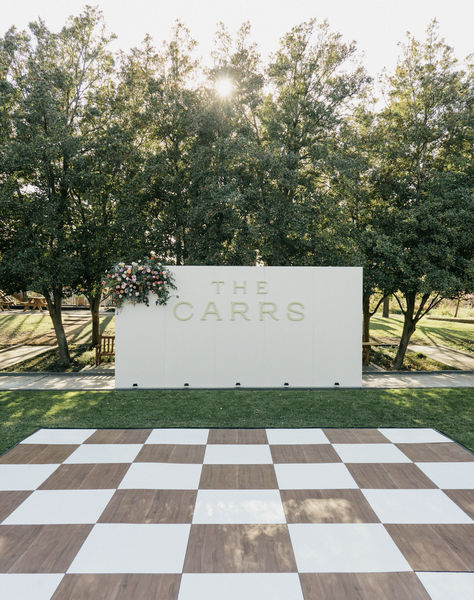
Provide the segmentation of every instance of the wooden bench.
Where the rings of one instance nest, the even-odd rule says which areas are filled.
[[[15,300],[10,296],[7,295],[0,291],[0,310],[11,309],[15,304]]]
[[[96,346],[95,365],[97,366],[102,362],[102,357],[107,356],[115,356],[115,336],[111,336],[99,335],[99,342]]]

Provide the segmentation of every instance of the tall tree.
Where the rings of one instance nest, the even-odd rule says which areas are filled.
[[[0,43],[2,71],[2,87],[7,90],[7,107],[3,114],[10,132],[8,139],[2,140],[0,194],[1,208],[6,207],[10,216],[10,230],[4,245],[0,270],[0,278],[10,290],[20,286],[45,294],[57,338],[60,364],[66,366],[71,362],[62,320],[61,305],[65,289],[71,289],[80,274],[82,261],[75,243],[76,225],[73,206],[77,200],[73,187],[81,157],[88,147],[83,141],[93,133],[84,126],[89,114],[102,108],[96,105],[97,90],[106,86],[112,72],[112,59],[106,47],[112,38],[104,30],[100,12],[88,6],[81,15],[71,18],[59,33],[50,32],[42,20],[29,24],[30,34],[10,29]]]
[[[382,142],[379,156],[380,166],[377,185],[378,191],[395,219],[395,226],[390,234],[393,244],[397,247],[396,274],[398,293],[394,295],[404,316],[403,331],[393,368],[397,369],[402,366],[407,346],[419,320],[445,297],[450,297],[473,286],[469,273],[469,261],[472,256],[474,233],[473,229],[472,160],[473,123],[472,118],[473,83],[472,74],[459,69],[451,48],[439,37],[436,20],[428,26],[426,39],[422,44],[409,35],[402,57],[393,74],[387,80],[388,107],[380,112],[378,123],[378,135]]]
[[[276,265],[303,264],[334,264],[335,256],[331,245],[336,239],[330,232],[338,209],[329,197],[332,145],[347,112],[368,80],[361,66],[351,64],[355,54],[355,43],[343,43],[340,35],[330,31],[327,21],[317,25],[314,19],[294,28],[282,38],[280,45],[268,68],[268,83],[271,91],[268,95],[262,113],[265,141],[271,156],[268,186],[260,213],[261,253],[265,262]]]
[[[193,147],[191,196],[192,204],[189,238],[190,253],[187,260],[201,264],[255,264],[257,259],[256,247],[257,239],[254,222],[259,209],[260,186],[259,177],[265,154],[262,144],[258,111],[262,104],[264,79],[259,55],[255,45],[250,40],[250,23],[244,23],[233,40],[222,23],[216,35],[216,45],[213,55],[214,64],[207,72],[207,84],[201,98],[201,117],[196,142]],[[227,94],[219,94],[221,85],[228,86]]]

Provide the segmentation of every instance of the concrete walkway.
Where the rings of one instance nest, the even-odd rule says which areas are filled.
[[[49,345],[40,345],[36,346],[28,345],[21,345],[15,346],[0,351],[0,369],[5,369],[40,355],[56,347],[55,346]]]
[[[420,352],[429,358],[433,359],[446,365],[462,370],[474,370],[474,356],[471,355],[446,346],[418,345],[413,345],[409,344],[408,349],[416,353]]]
[[[109,371],[92,371],[87,372],[48,374],[44,373],[0,374],[0,390],[16,390],[20,389],[43,390],[113,390],[115,385],[114,374]],[[363,388],[421,388],[474,387],[474,372],[447,372],[413,373],[379,372],[363,373]]]

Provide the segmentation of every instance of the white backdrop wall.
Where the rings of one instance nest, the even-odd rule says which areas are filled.
[[[204,387],[282,387],[286,384],[291,387],[361,387],[361,333],[362,269],[358,267],[237,267],[177,266],[170,269],[174,274],[177,290],[166,306],[156,306],[152,297],[149,306],[125,304],[116,314],[116,388],[161,388]]]

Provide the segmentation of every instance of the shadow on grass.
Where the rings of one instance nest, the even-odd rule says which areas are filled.
[[[450,389],[336,390],[195,390],[79,391],[0,391],[0,454],[41,427],[72,428],[229,427],[428,427],[437,429],[469,448],[474,450],[473,395],[472,389]]]

